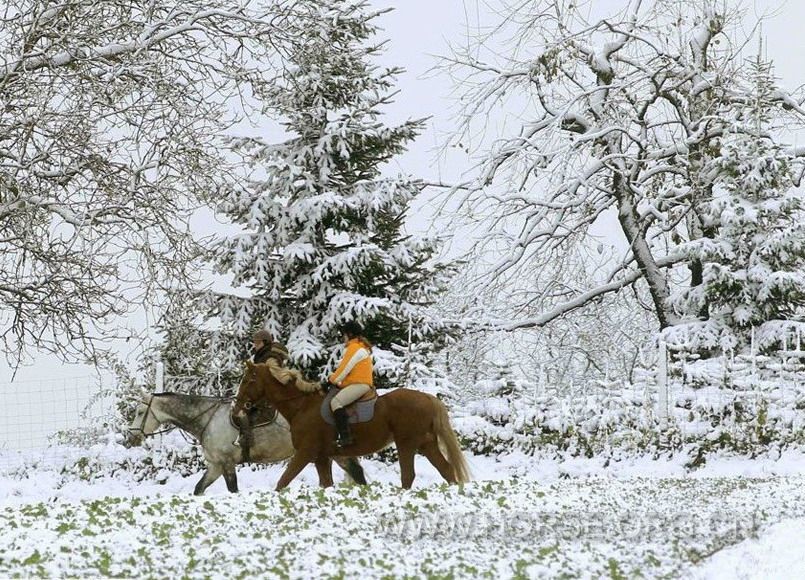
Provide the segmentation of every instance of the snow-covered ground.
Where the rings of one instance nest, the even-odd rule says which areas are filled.
[[[136,472],[96,469],[112,453],[138,463],[150,453],[147,449],[124,450],[113,443],[18,462],[6,457],[6,469],[0,475],[0,576],[32,576],[243,577],[419,576],[494,577],[661,577],[733,578],[742,574],[755,578],[796,577],[797,569],[805,575],[805,456],[791,451],[778,460],[712,459],[699,471],[687,473],[681,461],[632,460],[604,465],[597,459],[539,460],[520,454],[469,457],[476,481],[461,488],[443,486],[429,464],[420,461],[413,491],[399,490],[397,466],[369,460],[364,465],[372,484],[367,488],[344,486],[318,491],[314,469],[307,469],[286,493],[271,491],[283,466],[239,469],[241,493],[231,496],[219,480],[202,499],[190,496],[198,475],[182,476],[165,470],[139,482]]]
[[[748,539],[733,546],[726,548],[709,558],[705,564],[695,571],[695,579],[723,580],[754,579],[761,580],[805,577],[805,519],[790,519],[771,526],[762,533],[758,538]]]

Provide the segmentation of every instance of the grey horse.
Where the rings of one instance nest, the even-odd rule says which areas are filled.
[[[231,400],[222,398],[172,393],[153,393],[138,405],[128,431],[146,436],[156,433],[161,424],[170,424],[190,434],[201,444],[207,468],[194,490],[194,495],[202,495],[207,488],[223,474],[229,492],[238,492],[236,465],[242,462],[242,449],[234,443],[240,432],[230,421]],[[251,449],[251,461],[258,463],[273,463],[283,461],[294,454],[289,426],[279,413],[274,421],[266,425],[254,428],[253,435],[254,442]],[[353,458],[336,458],[335,460],[355,483],[366,484],[362,466]]]

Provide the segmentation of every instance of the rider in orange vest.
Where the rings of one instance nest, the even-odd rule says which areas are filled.
[[[336,423],[337,436],[336,445],[342,447],[353,444],[354,440],[351,433],[345,407],[370,393],[374,394],[373,379],[373,367],[370,344],[362,335],[364,329],[356,322],[348,322],[339,328],[346,346],[345,352],[339,366],[329,377],[329,382],[339,388],[339,392],[332,398],[331,407]]]

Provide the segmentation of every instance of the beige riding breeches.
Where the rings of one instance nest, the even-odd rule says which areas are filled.
[[[365,395],[371,388],[368,384],[354,384],[341,388],[331,401],[331,408],[333,411],[346,406]]]

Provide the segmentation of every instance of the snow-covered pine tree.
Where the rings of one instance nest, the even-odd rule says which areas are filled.
[[[235,139],[232,147],[245,158],[252,171],[244,186],[232,189],[218,211],[245,230],[224,244],[216,265],[220,272],[234,275],[233,285],[250,289],[250,297],[219,296],[213,313],[231,334],[243,337],[256,328],[264,327],[286,342],[293,362],[320,377],[338,359],[339,347],[338,325],[353,318],[363,323],[374,350],[379,386],[400,385],[413,371],[407,363],[409,319],[419,362],[425,360],[431,347],[446,340],[446,327],[427,312],[427,308],[443,290],[453,267],[433,259],[438,249],[437,239],[405,235],[404,222],[409,205],[422,189],[422,183],[408,176],[385,177],[381,168],[419,134],[424,121],[412,120],[391,128],[383,123],[380,109],[392,99],[394,81],[401,68],[381,69],[371,63],[384,43],[374,43],[376,12],[371,12],[366,1],[304,0],[294,5],[298,26],[306,32],[303,42],[291,48],[285,72],[259,94],[269,112],[277,114],[288,138],[276,145],[259,138]]]
[[[713,176],[713,195],[697,212],[704,217],[705,227],[716,235],[691,241],[682,248],[693,258],[703,263],[703,283],[677,295],[676,304],[682,313],[695,316],[696,312],[710,312],[707,319],[682,326],[696,348],[709,350],[739,348],[749,341],[751,328],[755,326],[761,346],[776,347],[780,339],[780,326],[793,326],[792,318],[805,303],[805,216],[802,205],[802,194],[794,188],[794,159],[775,141],[770,123],[781,116],[774,98],[776,90],[771,63],[763,61],[759,53],[748,65],[750,80],[754,88],[754,98],[739,114],[734,131],[720,139],[716,151],[705,170]]]

